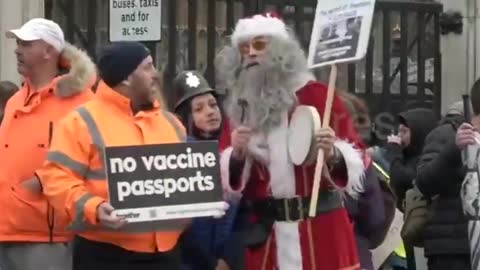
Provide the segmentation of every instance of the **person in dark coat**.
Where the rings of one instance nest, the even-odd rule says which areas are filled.
[[[391,185],[397,198],[397,208],[403,210],[403,205],[407,189],[413,188],[413,182],[416,176],[416,172],[417,164],[423,148],[425,139],[429,132],[435,128],[437,124],[437,118],[432,110],[420,108],[405,111],[398,115],[398,120],[399,124],[398,131],[398,135],[390,135],[385,146],[387,159],[390,163],[390,177]]]
[[[225,216],[219,219],[210,217],[198,218],[194,219],[191,227],[183,234],[180,242],[182,253],[183,265],[182,270],[219,270],[242,269],[240,258],[244,258],[241,254],[240,235],[234,232],[234,224],[237,211],[237,205],[231,202]],[[210,87],[203,76],[198,71],[183,71],[176,77],[173,84],[176,98],[175,111],[187,129],[188,141],[217,140],[221,132],[222,120],[222,113],[215,90]]]
[[[354,222],[355,236],[360,263],[362,270],[375,270],[373,265],[371,252],[372,244],[377,245],[380,243],[372,243],[373,237],[371,236],[378,234],[386,229],[386,211],[383,202],[383,198],[380,183],[379,176],[376,172],[374,167],[370,166],[366,171],[364,182],[364,189],[358,198],[354,198],[346,193],[345,201],[345,205],[351,218]],[[361,136],[364,143],[368,144],[370,139],[371,124],[368,107],[364,101],[355,95],[343,91],[339,91],[339,95],[348,109],[351,115],[355,125]]]
[[[400,211],[404,211],[405,198],[407,190],[413,188],[414,182],[416,175],[417,164],[424,146],[425,139],[429,132],[435,128],[437,124],[437,118],[432,110],[421,108],[417,108],[401,112],[397,117],[399,125],[398,128],[398,135],[390,135],[387,139],[387,143],[385,146],[387,160],[390,162],[390,185],[393,189],[397,198],[397,207]],[[407,260],[407,268],[414,267],[415,263],[414,256],[414,248],[410,245],[405,245],[406,256]]]
[[[462,161],[460,148],[456,145],[455,140],[457,130],[464,121],[463,112],[463,102],[457,102],[451,109],[436,128],[428,135],[423,152],[418,164],[416,184],[420,191],[431,200],[428,218],[424,233],[424,241],[425,255],[428,259],[428,269],[433,270],[451,269],[460,270],[470,270],[470,254],[468,236],[468,222],[463,213],[462,204],[460,195],[461,185],[466,173]]]

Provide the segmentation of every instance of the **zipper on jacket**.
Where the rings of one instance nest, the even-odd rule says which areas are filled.
[[[52,138],[53,136],[53,122],[51,121],[49,121],[48,137],[48,147],[50,147]]]
[[[47,223],[49,231],[49,242],[53,244],[53,238],[55,223],[55,209],[51,206],[49,202],[47,200]],[[48,137],[48,148],[50,148],[51,142],[53,135],[53,122],[51,121],[49,122]],[[41,185],[41,189],[43,193],[43,188]]]
[[[53,243],[53,238],[55,223],[55,211],[53,207],[51,206],[49,202],[47,202],[47,220],[49,232],[49,242],[52,243]]]

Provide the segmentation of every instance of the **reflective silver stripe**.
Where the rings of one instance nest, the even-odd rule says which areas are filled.
[[[105,180],[106,178],[106,174],[104,170],[90,170],[90,169],[86,172],[85,179],[90,180]]]
[[[78,174],[83,177],[84,177],[88,169],[88,166],[72,159],[70,157],[63,153],[58,151],[52,151],[47,154],[47,160],[51,162],[54,162],[70,169]]]
[[[98,127],[95,121],[89,111],[85,107],[81,107],[77,109],[77,110],[80,115],[86,124],[91,138],[93,143],[96,147],[98,152],[100,161],[103,167],[105,163],[105,157],[104,153],[105,149],[105,144]],[[106,179],[106,173],[104,169],[92,170],[91,171],[90,167],[85,176],[86,179],[97,180],[102,180]]]
[[[57,151],[53,151],[48,153],[47,158],[48,161],[54,162],[68,168],[77,173],[85,179],[96,180],[103,180],[107,177],[103,169],[94,170],[90,169],[87,165],[80,162],[74,160],[64,153]]]
[[[97,125],[96,125],[95,121],[89,111],[84,107],[81,107],[77,109],[77,110],[80,115],[86,124],[88,129],[94,145],[96,146],[98,151],[101,158],[101,161],[104,162],[104,152],[105,144]]]
[[[179,124],[180,123],[176,120],[174,115],[166,111],[162,110],[163,114],[165,117],[170,123],[174,128],[178,138],[179,138],[181,142],[185,142],[186,140],[186,134],[182,128]]]
[[[93,227],[93,225],[88,225],[90,224],[86,223],[84,210],[85,206],[88,201],[89,200],[95,196],[89,193],[87,193],[81,197],[77,200],[75,204],[75,208],[76,216],[74,220],[68,228],[69,230],[76,231],[84,231],[91,228],[88,227]]]

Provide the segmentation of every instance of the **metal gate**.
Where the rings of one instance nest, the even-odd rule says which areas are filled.
[[[377,0],[376,10],[367,57],[360,63],[339,65],[338,88],[350,91],[365,99],[372,111],[372,116],[381,116],[385,111],[390,115],[407,108],[418,107],[428,107],[440,112],[441,96],[441,61],[439,45],[440,33],[439,18],[443,6],[437,2],[394,0]],[[184,69],[195,69],[203,71],[209,82],[215,84],[214,56],[231,32],[236,21],[240,18],[261,12],[275,10],[285,19],[286,23],[295,29],[304,48],[308,48],[316,4],[317,0],[162,0],[162,41],[155,43],[147,43],[153,52],[158,67],[164,72],[166,90],[177,72]],[[66,34],[66,39],[79,46],[85,48],[93,58],[98,48],[108,42],[108,0],[45,0],[46,16],[60,23]],[[316,71],[316,75],[321,79],[327,79],[325,70]],[[169,102],[172,95],[167,90],[165,94]]]

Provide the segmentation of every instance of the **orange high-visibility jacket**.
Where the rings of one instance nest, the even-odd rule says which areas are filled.
[[[40,192],[36,193],[25,188],[22,183],[34,177],[35,170],[41,167],[46,158],[50,139],[59,119],[94,97],[93,93],[89,88],[94,81],[96,74],[95,65],[86,54],[72,46],[68,45],[63,53],[63,55],[70,66],[68,74],[57,77],[48,85],[35,91],[31,91],[31,85],[28,79],[20,90],[8,101],[3,121],[0,127],[0,205],[3,211],[0,217],[0,242],[8,241],[19,242],[63,242],[72,239],[72,234],[66,230],[67,220],[65,213],[54,210]]]
[[[103,202],[108,201],[108,189],[104,167],[103,148],[110,146],[124,146],[183,142],[186,138],[185,130],[183,126],[174,115],[160,109],[157,102],[153,109],[141,111],[134,115],[131,108],[129,99],[108,87],[105,83],[101,82],[98,87],[95,99],[89,102],[68,116],[60,123],[55,131],[47,162],[37,173],[42,183],[44,192],[54,206],[67,212],[71,222],[72,229],[80,236],[90,240],[113,244],[128,250],[139,252],[147,252],[166,251],[172,249],[176,244],[181,231],[177,230],[146,233],[131,233],[123,231],[114,231],[101,227],[97,219],[97,207]]]

